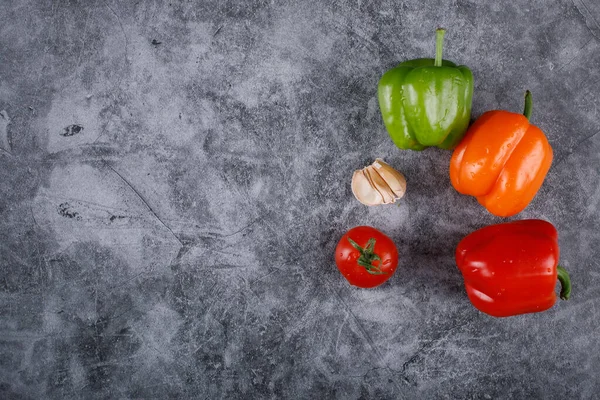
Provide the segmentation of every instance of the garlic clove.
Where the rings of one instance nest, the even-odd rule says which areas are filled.
[[[395,197],[394,193],[390,187],[386,183],[382,176],[378,174],[373,166],[368,166],[363,170],[368,177],[372,187],[378,192],[380,193],[383,199],[383,204],[389,204],[395,202]]]
[[[376,159],[373,164],[362,169],[354,172],[351,185],[354,196],[362,203],[368,206],[383,204],[390,204],[404,196],[406,189],[406,181],[403,175],[381,159]]]
[[[378,158],[372,165],[377,172],[383,179],[394,193],[396,198],[399,199],[403,197],[406,191],[406,180],[403,174],[396,170],[388,164],[383,161],[384,160]]]
[[[383,203],[383,199],[380,193],[373,189],[369,180],[362,170],[358,170],[354,172],[352,180],[352,191],[355,197],[363,204],[369,206],[377,205]]]

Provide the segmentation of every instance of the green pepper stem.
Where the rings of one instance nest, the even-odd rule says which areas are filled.
[[[525,94],[525,103],[523,115],[529,120],[532,112],[532,105],[533,107],[532,99],[532,95],[531,93],[528,89]]]
[[[445,32],[445,28],[438,28],[436,31],[436,52],[434,64],[437,67],[442,66],[442,58],[443,44]]]
[[[571,284],[569,275],[567,271],[563,267],[559,265],[557,267],[558,279],[561,283],[561,287],[560,298],[563,300],[568,300],[570,296],[571,290]]]

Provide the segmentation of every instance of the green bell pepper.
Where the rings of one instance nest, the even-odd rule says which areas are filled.
[[[422,150],[430,146],[436,146],[443,149],[453,149],[464,135],[469,125],[473,90],[473,77],[471,71],[465,66],[457,66],[453,62],[442,59],[443,38],[445,33],[445,29],[436,29],[436,59],[422,58],[403,62],[383,75],[378,84],[378,96],[381,113],[387,130],[395,145],[402,149]]]

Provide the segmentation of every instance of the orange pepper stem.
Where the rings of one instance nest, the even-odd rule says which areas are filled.
[[[533,107],[532,99],[532,95],[531,93],[528,89],[525,94],[525,105],[523,114],[529,121],[532,111],[532,105]]]
[[[437,67],[442,66],[442,58],[443,44],[445,32],[445,28],[438,28],[436,31],[436,51],[434,65],[435,66]]]
[[[567,271],[563,267],[559,265],[557,267],[558,279],[561,283],[561,287],[560,298],[563,300],[568,300],[570,296],[571,290],[571,284],[569,275]]]

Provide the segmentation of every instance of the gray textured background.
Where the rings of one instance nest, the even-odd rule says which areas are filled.
[[[600,3],[593,0],[446,1],[425,6],[422,1],[134,1],[8,0],[0,8],[0,198],[0,398],[476,398],[598,398],[600,390],[600,246],[600,135]],[[383,72],[404,59],[434,55],[434,28],[447,27],[445,58],[471,66],[475,79],[473,117],[496,107],[521,112],[524,89],[531,89],[535,98],[532,121],[545,131],[556,153],[553,165],[538,196],[518,218],[542,218],[553,222],[559,230],[562,262],[573,278],[573,298],[541,314],[494,320],[471,307],[452,256],[456,244],[468,232],[501,220],[486,213],[473,198],[458,195],[450,185],[447,171],[450,152],[435,149],[417,153],[395,149],[383,128],[376,99],[376,84]],[[389,233],[400,249],[398,272],[383,286],[369,291],[350,287],[335,268],[332,252],[343,231],[366,223]],[[349,184],[352,171],[382,157],[407,175],[408,193],[398,205],[365,208],[352,197]],[[64,130],[75,123],[84,129]]]

